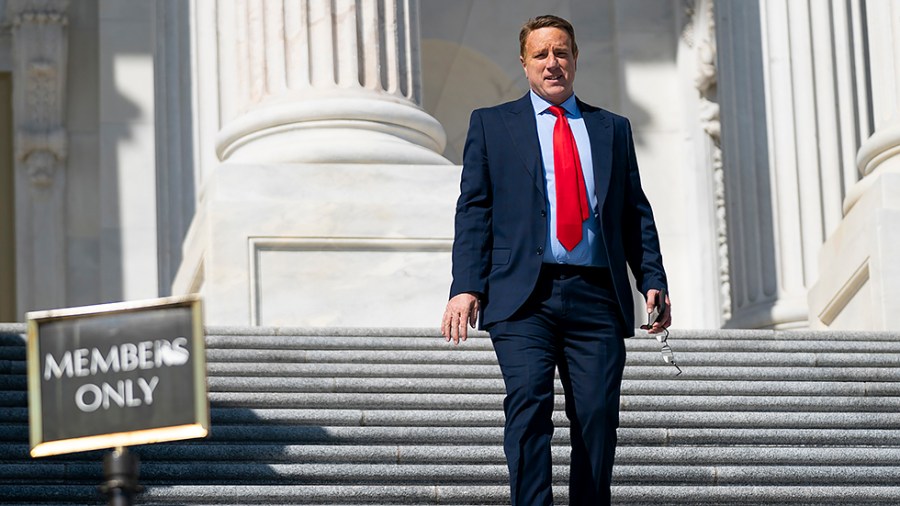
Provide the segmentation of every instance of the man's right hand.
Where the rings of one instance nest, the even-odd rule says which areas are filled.
[[[665,296],[666,308],[665,313],[659,317],[655,323],[651,326],[645,324],[640,326],[641,329],[647,330],[649,334],[656,334],[662,332],[672,324],[671,305],[670,299],[668,293]],[[647,304],[646,305],[648,315],[656,305],[656,299],[661,292],[656,289],[650,289],[647,294],[646,297]]]
[[[462,293],[455,296],[448,301],[443,317],[441,326],[442,334],[448,342],[451,340],[458,345],[460,340],[465,341],[467,338],[467,323],[474,329],[476,324],[479,305],[478,299],[473,293]]]

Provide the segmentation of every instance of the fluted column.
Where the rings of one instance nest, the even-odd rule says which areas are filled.
[[[65,126],[66,94],[68,0],[8,0],[6,16],[11,25],[13,48],[13,95],[15,131],[15,161],[17,300],[19,312],[65,306],[66,293],[66,264],[65,197],[68,142]]]
[[[419,107],[420,87],[416,1],[412,0],[230,0],[217,2],[219,101],[221,127],[216,140],[216,151],[222,161],[265,163],[354,163],[449,164],[440,154],[445,146],[445,134],[439,123]]]
[[[859,149],[856,164],[863,179],[851,189],[845,202],[845,210],[849,211],[862,195],[868,190],[882,173],[900,173],[900,4],[890,0],[871,0],[865,3],[867,14],[869,71],[871,72],[871,95],[874,130]]]
[[[867,129],[861,131],[861,141],[854,161],[846,165],[859,180],[850,186],[843,204],[844,215],[838,228],[829,238],[821,252],[820,280],[810,293],[810,325],[815,328],[877,330],[892,330],[896,328],[897,288],[900,283],[900,207],[897,197],[900,192],[900,4],[891,0],[870,0],[860,3],[853,2],[858,26],[864,29],[868,51],[857,56],[858,75],[868,79],[864,88],[868,92]]]
[[[733,317],[728,326],[743,328],[807,326],[808,318],[807,292],[819,276],[818,255],[826,236],[839,226],[847,184],[855,177],[847,172],[847,163],[854,156],[860,136],[865,136],[865,96],[859,94],[859,82],[847,78],[857,72],[854,56],[864,44],[852,21],[858,2],[813,2],[774,0],[755,2],[721,0],[716,4],[718,11],[721,75],[720,86],[723,108],[723,149],[725,159],[732,276]]]

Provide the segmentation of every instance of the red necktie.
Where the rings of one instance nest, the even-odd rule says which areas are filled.
[[[589,211],[584,180],[576,143],[563,108],[553,105],[549,109],[557,118],[554,128],[553,137],[554,166],[556,193],[557,239],[567,251],[571,251],[582,240],[582,224],[589,216]]]

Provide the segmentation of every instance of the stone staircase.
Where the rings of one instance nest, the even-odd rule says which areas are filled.
[[[142,446],[133,450],[141,456],[141,483],[146,487],[137,504],[292,504],[297,505],[508,504],[507,474],[501,445],[503,385],[489,339],[480,334],[459,347],[446,344],[433,330],[209,328],[207,337],[212,434],[207,440]],[[616,504],[900,504],[900,334],[755,331],[673,331],[669,341],[684,372],[681,376],[662,362],[656,340],[641,335],[629,340],[613,497]],[[23,325],[0,325],[0,504],[103,504],[95,486],[102,480],[102,451],[32,460],[28,455],[27,410]],[[562,394],[558,385],[554,462],[556,504],[567,504],[568,425],[561,409]]]

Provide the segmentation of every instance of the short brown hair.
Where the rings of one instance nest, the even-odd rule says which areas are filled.
[[[567,32],[571,42],[573,55],[577,57],[578,51],[574,29],[571,23],[560,17],[552,15],[543,15],[529,19],[523,26],[519,34],[520,52],[521,57],[525,57],[525,50],[526,40],[529,34],[533,31],[542,28],[551,27],[561,29]]]

